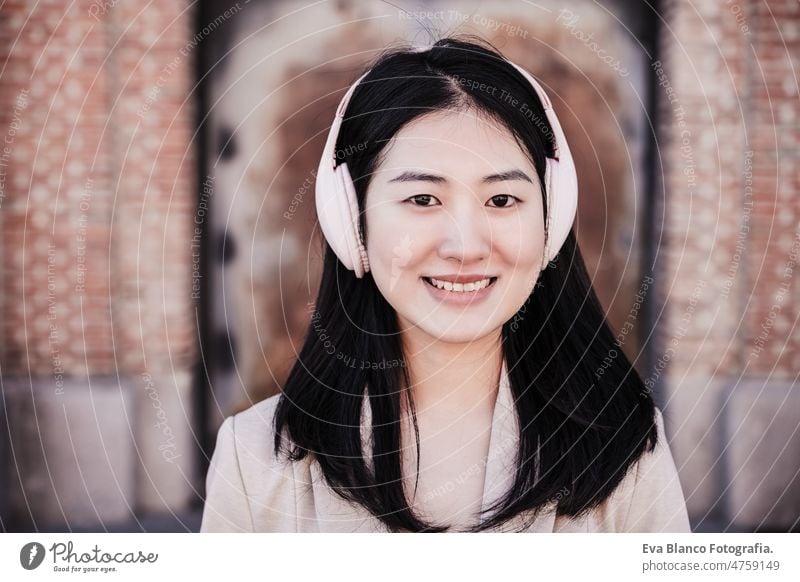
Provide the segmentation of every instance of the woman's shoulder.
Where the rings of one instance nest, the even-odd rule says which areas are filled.
[[[276,455],[274,448],[274,419],[277,406],[281,395],[277,394],[261,401],[225,420],[230,423],[230,435],[234,439],[239,463],[243,476],[251,478],[255,485],[262,484],[266,486],[274,485],[275,480],[280,480],[286,476],[288,470],[293,464],[284,454]]]
[[[676,466],[668,442],[663,415],[660,409],[656,406],[654,418],[657,432],[656,446],[651,450],[646,450],[630,468],[623,479],[608,499],[587,517],[575,523],[560,516],[558,530],[564,531],[669,532],[691,532],[685,500]]]
[[[675,462],[670,449],[662,411],[656,406],[655,411],[655,421],[657,429],[657,441],[653,450],[646,451],[640,458],[624,481],[624,510],[623,531],[643,532],[689,532],[690,530],[685,500]]]
[[[274,418],[280,394],[265,399],[256,403],[244,410],[225,418],[218,431],[216,448],[229,449],[235,452],[241,468],[251,471],[257,466],[269,471],[273,466],[282,464],[282,460],[274,454]]]
[[[247,409],[225,419],[218,430],[216,445],[210,463],[206,479],[206,498],[201,531],[262,531],[271,524],[289,518],[294,519],[295,509],[295,466],[284,455],[275,455],[273,421],[280,395],[275,395],[259,402]]]
[[[273,425],[275,412],[281,395],[277,394],[253,404],[248,408],[226,418],[224,422],[229,422],[232,430],[239,439],[251,441],[255,444],[263,441],[265,437],[270,437],[274,436]]]

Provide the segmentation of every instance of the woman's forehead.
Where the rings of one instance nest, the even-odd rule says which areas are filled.
[[[476,115],[474,111],[448,111],[428,114],[416,119],[401,129],[388,144],[380,166],[377,170],[383,180],[389,181],[399,169],[421,168],[432,173],[439,173],[461,179],[468,180],[514,169],[521,169],[534,180],[536,173],[531,162],[510,131],[497,121],[482,115]]]

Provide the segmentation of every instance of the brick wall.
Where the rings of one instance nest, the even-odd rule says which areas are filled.
[[[17,518],[39,527],[49,523],[85,524],[127,519],[132,511],[179,509],[188,502],[186,475],[191,476],[194,451],[188,430],[190,370],[195,358],[195,318],[191,296],[191,242],[197,198],[193,100],[193,13],[184,2],[170,0],[150,5],[103,0],[39,4],[13,0],[0,8],[0,57],[3,65],[0,86],[0,172],[0,248],[2,252],[0,362],[12,420],[12,443],[27,492],[17,491]],[[79,467],[90,482],[88,491],[81,489]],[[34,492],[39,496],[28,513],[25,499]]]
[[[800,361],[797,307],[800,296],[796,274],[800,237],[797,160],[799,138],[797,66],[800,44],[800,6],[795,0],[722,2],[706,0],[692,3],[671,0],[663,3],[665,26],[660,30],[660,63],[653,66],[658,78],[660,161],[664,168],[663,191],[657,192],[664,220],[657,268],[663,313],[659,322],[660,356],[648,378],[663,383],[669,422],[691,512],[699,526],[713,517],[724,527],[747,529],[784,529],[797,526],[800,515],[800,483],[797,478],[799,443],[795,428],[800,420],[800,397],[793,386]]]

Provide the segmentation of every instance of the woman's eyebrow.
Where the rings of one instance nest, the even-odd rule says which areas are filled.
[[[447,179],[441,176],[410,171],[405,171],[388,182],[407,182],[420,181],[438,183],[446,183]]]
[[[491,175],[484,177],[483,182],[486,183],[493,183],[497,182],[519,180],[533,183],[530,177],[524,172],[518,169],[511,170]]]
[[[393,178],[388,182],[408,182],[419,181],[435,183],[446,183],[447,179],[442,176],[411,171],[406,171]],[[482,180],[483,183],[492,183],[517,180],[525,181],[533,183],[530,177],[524,172],[518,169],[514,169],[485,176]]]

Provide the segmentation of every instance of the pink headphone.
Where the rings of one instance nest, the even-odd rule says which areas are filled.
[[[323,234],[340,261],[360,279],[370,269],[366,250],[361,239],[359,229],[359,211],[355,189],[346,163],[336,164],[336,144],[347,106],[355,89],[369,72],[368,70],[352,84],[341,100],[329,132],[316,177],[316,209]],[[546,158],[545,187],[547,198],[549,240],[545,250],[541,271],[555,258],[569,233],[577,211],[577,176],[573,160],[563,132],[549,99],[544,90],[530,73],[511,61],[507,61],[525,77],[537,93],[555,137],[555,158]],[[430,50],[430,47],[414,49],[416,52]]]

